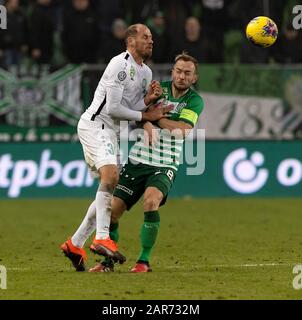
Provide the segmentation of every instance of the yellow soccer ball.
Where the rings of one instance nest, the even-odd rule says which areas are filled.
[[[268,47],[274,44],[278,36],[278,30],[277,26],[273,20],[267,17],[263,16],[259,16],[251,20],[248,24],[246,28],[246,37],[255,45],[262,47]]]

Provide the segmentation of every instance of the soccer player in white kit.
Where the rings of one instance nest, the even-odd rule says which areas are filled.
[[[72,262],[77,271],[85,271],[86,252],[83,248],[86,240],[96,228],[96,235],[90,247],[92,252],[112,258],[115,261],[124,262],[125,258],[118,250],[117,245],[109,236],[109,230],[111,215],[111,202],[113,190],[117,184],[119,176],[117,163],[119,126],[121,120],[148,121],[155,121],[165,117],[170,108],[156,108],[146,112],[147,107],[161,96],[162,92],[159,82],[152,80],[152,70],[142,62],[152,55],[153,42],[151,32],[144,24],[134,24],[127,29],[126,42],[127,50],[119,55],[112,58],[105,70],[95,92],[93,100],[90,106],[82,115],[78,125],[78,134],[83,150],[85,160],[91,170],[98,174],[100,180],[95,199],[90,206],[82,223],[74,235],[60,246],[63,252]],[[86,227],[91,224],[91,228]]]

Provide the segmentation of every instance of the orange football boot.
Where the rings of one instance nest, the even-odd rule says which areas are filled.
[[[85,271],[85,265],[84,263],[87,259],[86,253],[84,249],[82,248],[77,247],[73,245],[71,239],[68,239],[67,241],[63,243],[60,247],[67,258],[68,257],[71,261],[77,272],[78,271]]]
[[[117,261],[121,264],[125,262],[126,260],[125,256],[124,256],[118,251],[118,247],[116,243],[108,237],[105,239],[96,239],[94,238],[93,242],[90,247],[90,249],[93,253],[105,256],[106,257],[113,259],[114,262],[118,262]]]

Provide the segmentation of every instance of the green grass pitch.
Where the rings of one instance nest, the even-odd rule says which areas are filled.
[[[59,245],[76,230],[89,204],[89,199],[43,200],[0,200],[0,265],[7,267],[7,290],[0,290],[0,299],[143,299],[169,299],[302,299],[302,290],[294,290],[292,284],[294,278],[293,267],[302,263],[302,200],[298,199],[187,199],[170,200],[161,210],[161,223],[159,235],[151,260],[153,272],[145,274],[132,274],[128,272],[135,262],[139,251],[139,232],[143,217],[141,202],[129,213],[125,214],[120,223],[120,250],[129,258],[124,265],[116,265],[115,273],[95,274],[75,272],[68,260],[60,251]],[[97,257],[88,251],[88,267],[93,266]],[[91,240],[86,243],[87,249]]]

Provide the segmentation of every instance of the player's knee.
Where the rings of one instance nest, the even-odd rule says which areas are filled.
[[[158,210],[158,209],[163,198],[163,195],[161,191],[154,187],[148,187],[145,192],[144,195],[144,211],[151,211]]]
[[[115,174],[111,176],[109,182],[110,180],[110,184],[113,188],[114,189],[118,183],[119,177],[119,175],[117,174]]]
[[[116,166],[110,165],[106,166],[105,166],[100,169],[100,183],[101,189],[107,189],[105,190],[101,190],[103,191],[112,193],[118,182],[119,178],[119,174]]]
[[[144,211],[151,211],[158,210],[160,203],[160,199],[158,197],[152,196],[146,196],[144,199]]]
[[[99,191],[103,192],[110,193],[112,194],[114,190],[115,186],[114,184],[113,184],[109,181],[101,181],[99,185]]]
[[[107,177],[100,180],[100,190],[105,192],[109,192],[112,193],[116,186],[118,182],[119,177],[118,174],[112,174],[111,176],[107,176]]]

